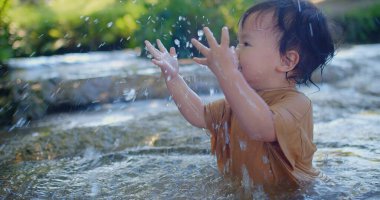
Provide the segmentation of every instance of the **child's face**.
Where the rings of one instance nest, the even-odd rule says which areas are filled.
[[[281,57],[278,48],[278,40],[279,34],[275,32],[273,12],[259,14],[254,13],[249,16],[244,23],[244,26],[240,25],[238,34],[239,44],[237,48],[237,52],[239,60],[239,66],[242,73],[249,85],[256,90],[265,89],[269,89],[274,79],[279,77],[275,68],[281,64]]]

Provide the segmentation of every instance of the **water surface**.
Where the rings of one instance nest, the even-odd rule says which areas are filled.
[[[216,166],[216,159],[210,153],[210,143],[207,131],[193,127],[182,118],[171,99],[169,97],[162,99],[150,99],[135,101],[93,105],[84,110],[72,112],[50,114],[42,119],[31,122],[27,127],[11,129],[3,128],[0,134],[0,199],[60,199],[64,198],[73,199],[234,199],[248,198],[263,199],[268,197],[260,187],[247,191],[237,183],[222,177]],[[326,72],[326,82],[320,85],[320,90],[314,87],[300,89],[313,100],[315,129],[314,138],[318,148],[312,164],[324,174],[312,185],[296,192],[279,194],[279,199],[380,199],[380,93],[377,85],[380,75],[380,66],[379,45],[357,47],[340,52]],[[221,98],[222,94],[212,91],[201,96],[206,102]]]

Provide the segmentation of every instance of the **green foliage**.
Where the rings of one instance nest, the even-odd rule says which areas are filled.
[[[344,32],[345,42],[352,43],[380,43],[380,4],[376,4],[371,6],[364,9],[357,9],[349,12],[341,16],[336,17],[336,22],[342,27]]]
[[[204,41],[202,28],[205,26],[209,26],[212,30],[216,38],[220,38],[221,28],[226,25],[232,28],[231,35],[231,41],[236,40],[236,31],[238,18],[242,13],[253,1],[240,1],[240,3],[236,3],[236,1],[213,1],[191,0],[163,0],[156,4],[150,6],[147,13],[140,18],[141,23],[141,27],[139,31],[137,31],[136,38],[139,41],[148,40],[153,41],[158,38],[162,40],[165,46],[175,46],[180,57],[187,57],[199,54],[192,46],[190,42],[191,38],[199,39]]]
[[[3,61],[11,57],[12,55],[12,50],[11,46],[8,41],[8,39],[10,36],[9,34],[8,23],[7,19],[4,16],[4,14],[9,10],[10,6],[9,7],[10,3],[9,0],[0,0],[0,47],[0,68],[4,67],[1,64]]]
[[[29,3],[20,3],[12,8],[9,15],[12,20],[9,26],[12,37],[10,38],[16,56],[45,55],[54,54],[64,52],[78,52],[120,48],[124,48],[128,46],[133,46],[133,42],[127,42],[120,39],[130,37],[137,27],[133,24],[140,15],[140,13],[144,13],[144,7],[140,4],[129,1],[107,0],[100,1],[92,0],[55,0],[48,3],[39,2]]]
[[[159,37],[166,46],[174,46],[179,53],[179,57],[188,57],[199,53],[190,45],[190,38],[197,38],[205,42],[201,31],[204,26],[209,26],[219,39],[222,26],[227,25],[230,29],[231,43],[235,44],[238,20],[241,15],[255,1],[249,0],[129,0],[56,0],[52,1],[40,0],[13,0],[12,5],[8,4],[1,19],[0,36],[0,61],[13,56],[29,56],[46,55],[70,52],[81,52],[101,50],[109,50],[139,47],[143,48],[143,40],[153,41]],[[347,42],[357,43],[380,42],[380,5],[376,4],[364,10],[358,9],[333,18],[344,28]],[[0,0],[0,8],[3,2],[8,0]]]
[[[232,28],[231,35],[235,39],[237,27],[237,21],[241,13],[253,2],[246,0],[234,0],[222,1],[208,0],[204,1],[198,0],[104,0],[56,0],[52,1],[34,0],[17,0],[13,5],[7,16],[12,19],[8,25],[8,43],[12,43],[12,51],[15,56],[24,56],[45,55],[69,52],[80,52],[100,50],[106,50],[141,47],[145,39],[152,40],[158,38],[162,39],[167,46],[175,46],[175,41],[179,41],[180,58],[191,55],[196,50],[189,48],[191,38],[198,38],[198,31],[204,26],[210,26],[218,37],[222,26],[226,25]]]

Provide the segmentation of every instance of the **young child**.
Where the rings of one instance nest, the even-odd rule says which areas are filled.
[[[311,181],[318,175],[318,171],[313,168],[312,160],[316,147],[313,141],[313,126],[312,105],[309,99],[295,88],[296,84],[304,84],[313,83],[310,78],[313,71],[318,68],[322,69],[335,53],[334,45],[324,15],[310,2],[298,0],[270,0],[255,5],[247,10],[240,19],[238,37],[239,43],[236,49],[229,47],[229,33],[226,27],[222,28],[221,41],[219,45],[209,28],[205,27],[204,32],[210,47],[205,46],[195,39],[192,40],[193,45],[203,54],[205,58],[194,58],[195,62],[207,66],[215,75],[226,98],[204,105],[201,100],[187,85],[180,75],[175,50],[172,46],[168,52],[161,42],[157,40],[158,50],[150,42],[146,41],[146,47],[153,57],[152,62],[160,67],[166,80],[167,87],[180,111],[185,118],[194,126],[208,129],[211,134],[211,151],[216,154],[219,171],[242,180],[249,176],[251,184],[261,185],[265,188],[284,185],[299,186]]]

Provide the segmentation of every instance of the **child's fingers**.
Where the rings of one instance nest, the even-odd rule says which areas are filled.
[[[163,67],[164,63],[164,61],[155,59],[152,59],[152,61],[153,63],[161,68]]]
[[[152,54],[153,57],[158,58],[160,57],[161,53],[161,52],[156,49],[150,42],[146,40],[145,43],[146,46],[148,51]]]
[[[197,63],[203,65],[208,65],[208,63],[206,58],[202,58],[194,57],[193,60]]]
[[[197,40],[196,39],[192,39],[191,41],[192,43],[201,53],[203,55],[206,57],[207,57],[209,49]]]
[[[160,51],[164,53],[167,53],[167,50],[159,39],[157,39],[157,44]]]
[[[228,49],[230,41],[228,28],[227,27],[223,27],[222,29],[221,42],[221,46],[227,47]]]
[[[218,44],[214,37],[212,32],[211,31],[208,27],[204,27],[204,29],[203,29],[209,45],[211,47],[209,48],[214,48],[218,46]]]

